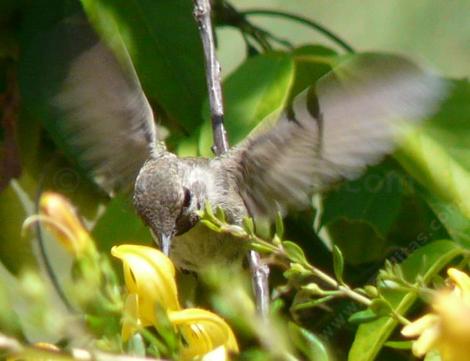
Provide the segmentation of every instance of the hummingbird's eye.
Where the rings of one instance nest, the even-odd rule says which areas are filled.
[[[191,202],[191,196],[192,198],[191,191],[189,189],[185,187],[184,190],[184,195],[183,206],[184,208],[188,208]]]

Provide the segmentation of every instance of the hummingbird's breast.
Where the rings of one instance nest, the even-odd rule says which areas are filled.
[[[210,265],[223,265],[240,263],[245,253],[245,248],[242,240],[234,238],[229,235],[215,232],[211,230],[199,222],[187,232],[174,238],[170,252],[170,257],[178,268],[193,271],[199,271]]]

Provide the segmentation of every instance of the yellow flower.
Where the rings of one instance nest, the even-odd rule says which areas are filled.
[[[94,249],[94,244],[89,234],[78,217],[73,207],[67,199],[58,193],[46,192],[40,197],[40,217],[31,220],[39,220],[45,223],[46,227],[63,246],[75,256],[81,256],[85,250]]]
[[[419,336],[418,340],[413,342],[412,350],[415,356],[420,357],[434,349],[438,350],[443,361],[462,361],[469,358],[470,350],[470,277],[466,274],[454,268],[450,268],[447,273],[454,286],[452,290],[441,290],[434,299],[432,305],[434,312],[427,314],[403,328],[402,333],[404,336],[411,337]]]
[[[141,326],[141,322],[139,318],[139,309],[138,298],[137,294],[129,294],[126,298],[124,308],[124,312],[122,324],[122,329],[121,334],[124,341],[127,341]]]
[[[185,340],[187,345],[183,350],[181,355],[183,360],[192,360],[202,355],[205,355],[223,346],[225,355],[227,351],[232,352],[238,352],[238,346],[234,335],[231,329],[225,321],[220,317],[213,313],[202,309],[192,308],[188,309],[169,313],[169,319],[174,325],[178,326]]]
[[[185,341],[181,356],[182,360],[216,360],[221,361],[227,359],[228,352],[238,352],[238,346],[234,334],[228,325],[222,318],[211,312],[201,309],[181,309],[178,301],[175,277],[175,269],[170,259],[158,250],[150,247],[131,245],[121,245],[112,248],[111,253],[116,257],[122,260],[123,264],[125,281],[128,293],[124,309],[125,314],[123,319],[122,338],[127,341],[138,328],[152,325],[156,326],[158,321],[155,314],[157,305],[161,307],[167,312],[168,318],[172,325],[179,329]]]
[[[129,293],[137,295],[138,312],[139,318],[143,326],[155,325],[156,319],[155,315],[156,307],[159,306],[167,310],[176,310],[180,309],[177,294],[177,290],[175,280],[175,269],[171,261],[163,253],[156,249],[151,247],[132,245],[123,245],[113,247],[111,251],[112,255],[120,259],[123,263],[125,284]]]

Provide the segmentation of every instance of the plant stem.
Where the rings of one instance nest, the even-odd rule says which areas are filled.
[[[297,15],[291,13],[272,10],[258,9],[252,9],[245,11],[241,12],[242,15],[249,16],[257,15],[266,16],[272,16],[281,17],[299,22],[300,23],[315,29],[316,30],[321,33],[344,49],[347,53],[355,53],[354,49],[348,44],[332,32],[321,25],[307,18]]]
[[[216,54],[211,16],[211,6],[209,0],[194,0],[194,16],[198,24],[204,52],[205,59],[206,79],[208,90],[210,108],[214,142],[214,154],[220,155],[227,151],[229,147],[226,133],[223,122],[224,120],[224,114],[220,74],[220,65],[217,59]]]
[[[370,299],[353,290],[348,286],[339,284],[336,280],[327,274],[313,266],[308,263],[303,265],[308,269],[317,277],[334,288],[335,288],[343,292],[347,296],[351,298],[364,305],[369,306],[372,302]]]
[[[228,150],[229,146],[226,133],[223,122],[224,116],[222,93],[220,74],[220,65],[217,59],[216,55],[211,16],[211,9],[210,0],[194,0],[194,16],[197,22],[204,50],[206,74],[206,78],[208,89],[213,133],[214,143],[214,153],[219,156]],[[254,251],[250,251],[248,257],[253,278],[253,286],[256,297],[258,310],[262,315],[266,315],[268,311],[269,299],[269,290],[268,283],[269,269],[261,260],[260,255]]]

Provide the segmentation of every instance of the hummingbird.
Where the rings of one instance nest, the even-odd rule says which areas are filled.
[[[229,235],[214,232],[199,222],[199,212],[207,202],[224,210],[228,222],[240,225],[246,216],[270,219],[280,212],[284,215],[291,211],[310,207],[312,195],[324,191],[337,182],[358,178],[369,165],[375,164],[394,149],[400,134],[401,124],[415,124],[435,111],[445,92],[443,82],[432,73],[399,56],[371,54],[353,57],[345,61],[295,97],[275,122],[264,122],[245,139],[224,154],[213,158],[178,156],[167,149],[159,134],[152,111],[129,57],[119,61],[102,42],[87,42],[71,64],[61,87],[52,99],[52,104],[61,114],[60,125],[69,142],[80,151],[80,159],[101,187],[110,193],[133,184],[133,202],[138,213],[151,230],[159,247],[183,270],[198,271],[209,264],[238,263],[247,250],[241,241]]]

